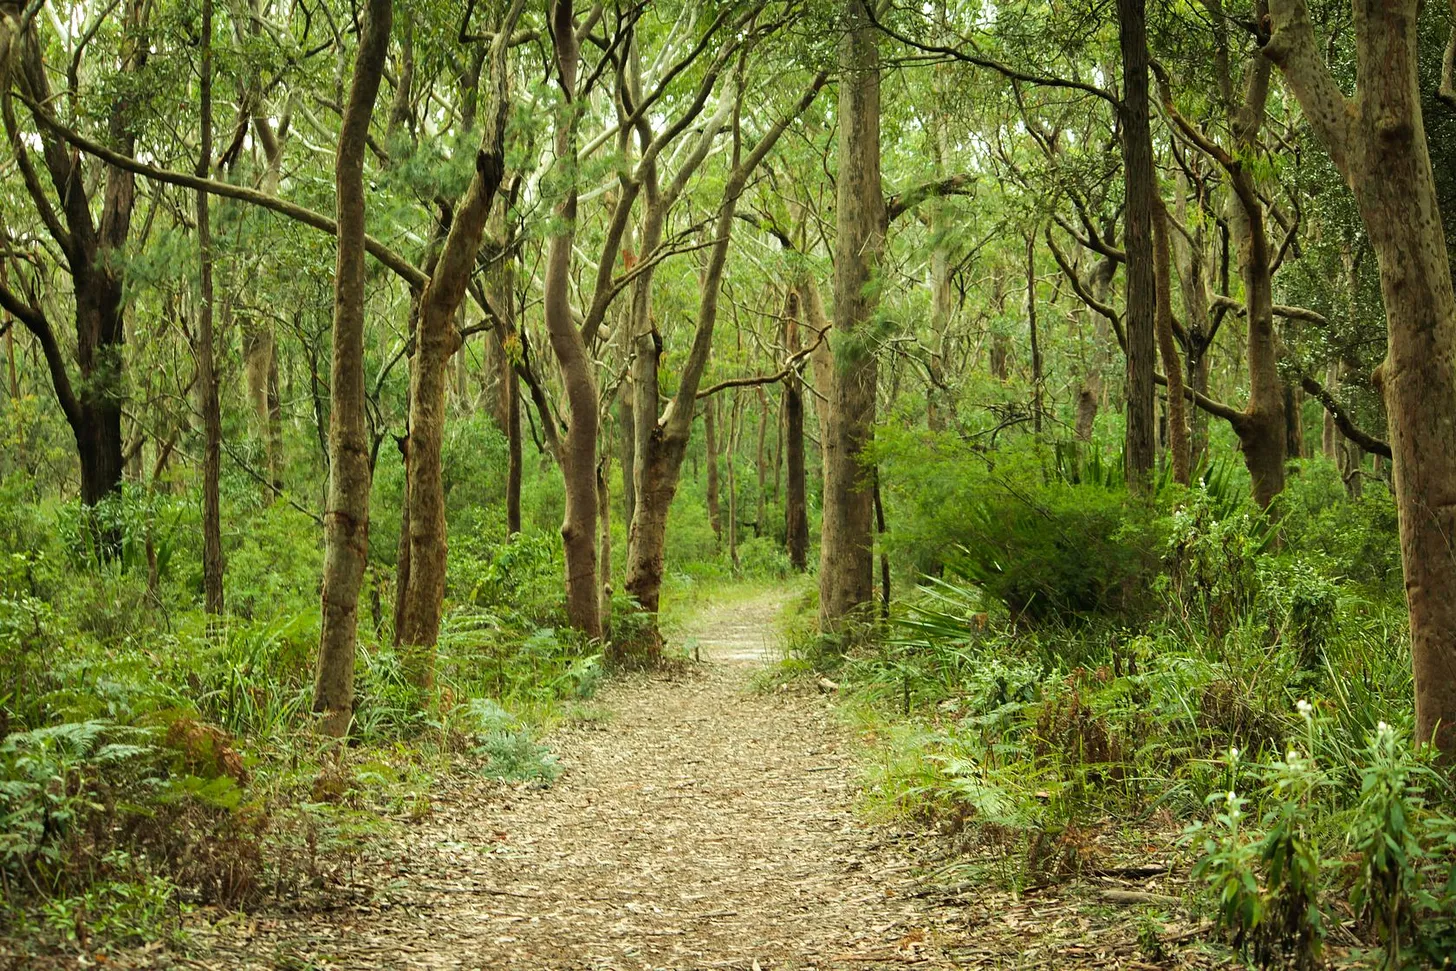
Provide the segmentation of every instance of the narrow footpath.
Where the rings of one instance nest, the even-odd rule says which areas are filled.
[[[629,677],[607,684],[598,700],[611,714],[601,721],[562,729],[546,739],[566,771],[546,789],[463,783],[436,795],[430,816],[368,865],[373,893],[366,904],[254,920],[215,938],[209,967],[586,971],[844,969],[985,967],[1159,967],[1114,950],[1065,948],[1066,936],[1085,918],[1064,902],[1019,899],[991,888],[949,899],[924,883],[925,837],[901,828],[871,825],[854,811],[858,742],[834,718],[827,700],[806,692],[755,692],[752,676],[773,660],[778,595],[709,607],[680,638],[702,657],[682,675]],[[1061,934],[1043,935],[1050,924],[1069,922]]]

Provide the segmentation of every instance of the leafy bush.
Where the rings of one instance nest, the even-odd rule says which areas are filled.
[[[486,759],[481,771],[488,775],[510,781],[530,781],[547,784],[556,780],[563,770],[547,747],[537,744],[526,729],[499,705],[487,699],[477,699],[462,708],[462,718],[474,736],[473,753]]]
[[[1100,617],[1139,618],[1153,606],[1147,592],[1158,559],[1153,513],[1105,477],[1070,473],[1055,454],[1030,446],[1003,449],[993,458],[953,436],[886,435],[878,450],[882,480],[893,484],[890,505],[900,511],[886,544],[917,573],[934,573],[943,568],[977,585],[992,601],[1002,604],[1019,623],[1072,622]]]

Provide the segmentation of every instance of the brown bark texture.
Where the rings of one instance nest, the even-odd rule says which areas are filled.
[[[860,459],[872,441],[876,407],[877,363],[869,332],[878,304],[878,267],[887,221],[881,178],[880,135],[880,75],[877,31],[871,25],[864,0],[846,0],[843,22],[845,33],[840,50],[838,170],[836,208],[834,358],[828,397],[829,427],[824,430],[824,491],[820,573],[820,627],[827,632],[839,630],[854,610],[873,599],[873,492]]]
[[[807,514],[804,419],[802,380],[797,373],[790,373],[784,383],[785,437],[785,487],[786,547],[793,568],[801,573],[807,569],[809,532]],[[799,328],[800,301],[798,291],[791,288],[786,298],[785,315],[785,346],[791,356],[802,350]]]
[[[80,467],[80,491],[83,504],[91,507],[119,491],[124,471],[121,409],[124,327],[123,273],[127,262],[123,253],[129,234],[135,201],[134,175],[111,167],[99,180],[87,179],[79,157],[56,134],[49,107],[54,101],[34,16],[19,34],[18,9],[0,19],[0,53],[10,61],[11,84],[29,99],[37,126],[42,169],[36,170],[8,89],[0,99],[7,138],[38,217],[61,251],[71,280],[76,341],[74,358],[80,380],[73,385],[56,332],[45,313],[0,284],[0,303],[30,331],[40,345],[58,404],[75,439]],[[134,0],[121,4],[124,37],[118,68],[123,77],[143,68],[150,50],[145,33],[150,5]],[[108,138],[122,153],[133,153],[136,142],[129,82],[122,80],[108,119]],[[96,535],[101,556],[117,553],[120,537],[108,530]],[[41,170],[49,179],[57,202],[52,203],[41,180]],[[97,208],[91,194],[99,187],[102,197]]]
[[[1121,106],[1122,145],[1126,191],[1124,247],[1126,254],[1126,309],[1124,319],[1126,345],[1124,466],[1128,485],[1134,491],[1149,491],[1155,458],[1154,374],[1155,366],[1155,287],[1153,257],[1153,211],[1156,204],[1155,172],[1149,120],[1149,61],[1145,17],[1145,0],[1117,0],[1119,35],[1123,67],[1123,98]]]
[[[383,75],[393,17],[392,0],[369,0],[341,130],[336,158],[337,245],[330,387],[333,401],[329,419],[330,474],[325,515],[325,556],[321,596],[322,620],[313,702],[323,733],[342,737],[352,721],[359,592],[367,559],[371,470],[365,406],[364,348],[365,285],[365,227],[364,160],[369,124]]]
[[[737,205],[751,177],[791,124],[817,96],[828,76],[821,71],[811,81],[788,112],[777,119],[744,157],[738,117],[742,107],[741,93],[731,101],[732,118],[722,109],[705,125],[704,135],[732,120],[732,164],[715,218],[713,241],[702,277],[702,290],[690,349],[679,373],[678,389],[665,409],[658,414],[660,336],[651,324],[647,293],[634,294],[633,327],[639,337],[632,378],[636,395],[636,506],[630,531],[626,583],[627,590],[648,612],[656,614],[663,575],[667,515],[678,484],[691,433],[701,382],[709,361]],[[661,233],[660,218],[669,202],[686,187],[682,171],[660,198],[655,189],[649,188],[648,223],[642,234],[644,248]],[[692,169],[706,156],[707,146],[699,140],[690,153]],[[730,549],[736,555],[736,541]]]
[[[1433,740],[1446,760],[1456,759],[1456,563],[1449,541],[1456,532],[1456,300],[1421,108],[1417,0],[1354,1],[1357,85],[1353,99],[1343,94],[1324,62],[1305,0],[1270,0],[1273,34],[1264,52],[1281,69],[1309,121],[1353,191],[1377,261],[1388,326],[1388,345],[1380,382],[1388,410],[1404,574],[1409,613],[1418,741]]]
[[[450,360],[462,344],[456,323],[494,200],[505,174],[505,126],[509,109],[507,57],[509,36],[525,2],[516,0],[495,36],[488,59],[490,75],[489,102],[471,181],[454,211],[450,229],[420,299],[415,351],[410,374],[409,417],[409,460],[407,467],[408,568],[397,639],[407,652],[410,675],[423,688],[433,684],[433,649],[438,639],[443,607],[447,551],[443,473],[441,461]]]
[[[1155,282],[1157,298],[1156,319],[1157,338],[1168,390],[1168,438],[1173,480],[1182,485],[1189,485],[1191,478],[1191,445],[1188,421],[1188,402],[1184,392],[1183,367],[1173,330],[1170,238],[1171,228],[1167,215],[1160,202],[1156,206],[1154,216],[1154,232]]]
[[[557,162],[566,169],[563,179],[566,193],[555,209],[557,229],[549,239],[544,281],[544,317],[549,340],[566,388],[567,426],[557,458],[562,469],[566,500],[561,532],[564,546],[567,617],[571,625],[594,640],[602,636],[597,584],[597,503],[596,458],[599,425],[597,385],[594,364],[586,342],[573,317],[569,293],[578,204],[576,186],[576,89],[580,58],[572,0],[553,0],[550,9],[557,78],[562,100],[555,122],[555,146]]]
[[[199,256],[199,318],[197,348],[198,388],[204,427],[203,492],[203,576],[206,613],[216,616],[221,615],[224,608],[224,557],[221,538],[220,479],[221,422],[217,380],[214,328],[213,256],[208,193],[199,189],[195,197]],[[197,175],[208,177],[212,152],[213,0],[202,0],[201,21],[200,118],[200,143]]]

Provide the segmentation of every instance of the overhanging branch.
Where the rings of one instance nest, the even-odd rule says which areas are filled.
[[[337,234],[337,224],[334,219],[271,194],[247,187],[208,179],[151,165],[105,147],[65,127],[37,110],[37,119],[55,134],[76,148],[114,167],[154,180],[245,202],[264,208],[331,235]],[[393,271],[413,289],[422,289],[429,280],[424,272],[374,237],[365,235],[365,250],[387,268]],[[17,95],[33,108],[37,107],[23,95]]]
[[[1391,458],[1392,454],[1389,443],[1370,435],[1356,426],[1346,411],[1328,390],[1312,377],[1301,374],[1301,386],[1305,392],[1318,399],[1334,420],[1336,425],[1347,439],[1354,442],[1367,452]]]

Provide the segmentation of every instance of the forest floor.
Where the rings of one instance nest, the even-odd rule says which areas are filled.
[[[331,905],[239,916],[195,931],[188,957],[159,957],[157,963],[196,968],[501,969],[679,969],[1082,968],[1211,967],[1196,921],[1167,917],[1183,909],[1146,880],[1011,891],[989,881],[947,886],[946,842],[915,827],[868,822],[855,808],[863,744],[814,685],[763,691],[761,672],[776,659],[775,619],[785,594],[775,591],[708,604],[678,634],[700,660],[677,673],[616,678],[598,695],[602,718],[559,728],[545,739],[566,771],[548,789],[488,782],[476,776],[439,779],[428,815],[370,849],[355,864],[349,893]],[[1161,910],[1141,912],[1107,903],[1107,885],[1158,904]]]

